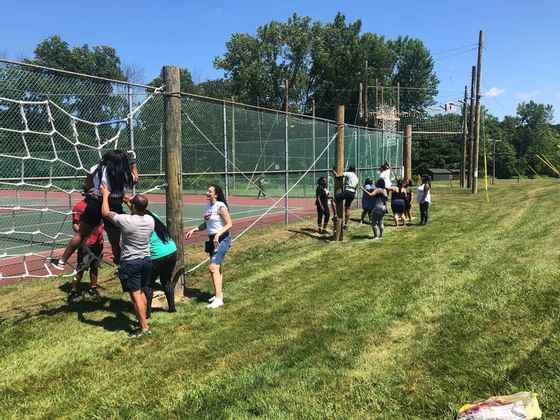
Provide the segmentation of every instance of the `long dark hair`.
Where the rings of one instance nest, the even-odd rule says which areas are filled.
[[[217,196],[217,201],[223,202],[226,206],[227,207],[229,208],[229,206],[226,200],[225,195],[221,187],[215,184],[210,184],[210,187],[213,187]]]
[[[154,230],[159,239],[164,243],[166,243],[173,239],[172,238],[165,224],[156,216],[153,213],[146,209],[144,213],[151,216],[154,220],[155,225],[154,226]]]
[[[130,169],[130,165],[126,153],[120,150],[112,150],[103,155],[102,159],[93,176],[97,176],[101,179],[103,167],[105,168],[110,184],[111,192],[122,195],[125,191],[125,189],[131,189],[133,185],[133,177]]]

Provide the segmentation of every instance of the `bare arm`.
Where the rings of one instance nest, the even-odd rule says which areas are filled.
[[[74,232],[78,232],[79,230],[79,228],[80,224],[78,223],[73,223],[72,226]]]
[[[101,210],[102,216],[108,219],[112,222],[114,223],[117,213],[110,211],[109,202],[109,198],[111,191],[109,190],[108,189],[106,185],[102,184],[101,186],[100,184],[100,190],[103,196],[102,199],[102,206]]]
[[[189,239],[195,232],[206,230],[206,224],[204,221],[203,223],[199,225],[199,226],[192,229],[185,233],[185,240]]]
[[[334,177],[343,177],[343,174],[336,171],[336,168],[332,168],[334,169],[332,170],[334,175],[336,176]]]

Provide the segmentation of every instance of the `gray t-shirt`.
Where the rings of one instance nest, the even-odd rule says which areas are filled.
[[[359,182],[357,175],[353,172],[343,172],[343,176],[345,177],[344,184],[344,189],[353,192],[355,192]]]
[[[150,238],[154,228],[154,219],[148,215],[141,216],[137,215],[117,214],[114,218],[114,224],[121,229],[122,246],[121,257],[121,261],[145,258],[150,256]]]

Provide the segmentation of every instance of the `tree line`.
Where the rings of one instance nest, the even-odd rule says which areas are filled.
[[[224,77],[196,83],[188,69],[181,69],[181,91],[217,98],[233,98],[240,102],[275,109],[287,108],[294,112],[310,114],[313,103],[315,115],[334,120],[337,105],[346,104],[346,122],[364,123],[364,117],[357,93],[360,84],[371,93],[372,86],[394,87],[385,90],[385,101],[395,104],[397,83],[401,88],[398,103],[400,113],[421,112],[436,103],[439,81],[434,69],[434,59],[421,40],[403,36],[390,40],[372,32],[362,32],[362,21],[347,22],[345,16],[338,12],[332,22],[324,23],[294,14],[284,22],[272,21],[257,28],[254,34],[234,33],[226,44],[225,55],[214,58],[214,67],[224,71]],[[501,121],[483,108],[481,120],[481,135],[487,150],[481,149],[481,163],[485,153],[491,166],[495,158],[496,173],[499,178],[508,178],[518,174],[532,176],[536,174],[556,176],[555,171],[540,158],[546,158],[554,166],[560,162],[560,126],[553,125],[554,113],[552,105],[535,103],[531,101],[518,104],[516,115],[504,117]],[[38,44],[30,63],[124,81],[128,81],[138,76],[138,68],[123,65],[115,49],[109,46],[71,46],[58,35],[53,35]],[[431,167],[459,168],[460,164],[460,137],[435,140],[426,137],[414,142],[413,163],[416,173]],[[441,114],[425,118],[422,122],[425,127],[444,119],[459,120],[461,116]],[[156,86],[163,83],[159,75],[148,84]],[[286,80],[288,87],[287,96],[285,89]]]

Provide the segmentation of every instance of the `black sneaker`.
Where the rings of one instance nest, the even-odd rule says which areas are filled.
[[[61,271],[65,270],[65,264],[62,260],[55,258],[48,258],[47,261],[51,263],[52,267],[56,269],[57,270]]]
[[[73,303],[75,299],[81,295],[82,294],[78,291],[70,291],[68,294],[66,301],[67,304],[69,305]]]
[[[90,290],[89,288],[88,293],[91,297],[98,298],[100,297],[99,293],[97,289],[97,287],[90,287]]]
[[[140,327],[138,327],[129,332],[127,336],[129,338],[139,338],[145,335],[151,335],[152,333],[151,329],[147,328],[149,329],[145,331],[142,331]]]

